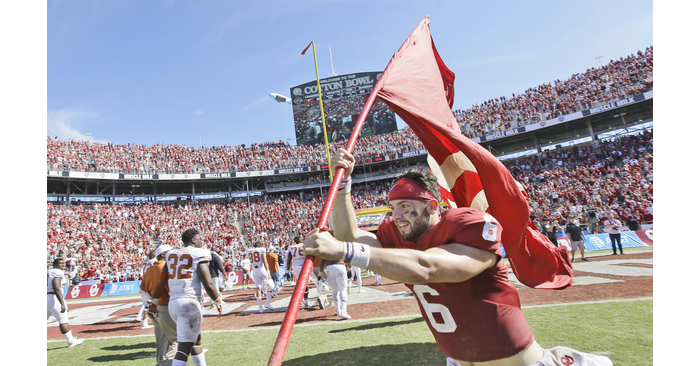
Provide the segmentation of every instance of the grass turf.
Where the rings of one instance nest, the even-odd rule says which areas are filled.
[[[284,365],[298,366],[315,364],[332,365],[445,365],[445,357],[438,349],[429,330],[421,318],[408,316],[399,318],[319,323],[295,326],[285,354]],[[617,301],[581,304],[566,304],[525,308],[524,314],[538,341],[543,347],[566,346],[585,352],[605,355],[611,358],[616,366],[635,365],[652,365],[653,339],[653,301],[649,299],[630,301]],[[65,342],[47,342],[47,364],[56,366],[111,365],[154,365],[155,342],[152,336],[98,339],[88,339],[79,347],[68,348]],[[278,333],[278,328],[259,328],[239,331],[205,332],[202,337],[208,365],[266,365]]]

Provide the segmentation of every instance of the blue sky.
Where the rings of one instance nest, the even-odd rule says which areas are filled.
[[[316,45],[320,78],[331,75],[330,46],[335,74],[383,70],[393,54],[425,15],[430,16],[433,38],[441,56],[456,75],[454,107],[465,109],[488,99],[516,94],[545,82],[564,78],[653,45],[653,1],[386,1],[179,1],[175,0],[125,1],[47,1],[47,134],[62,139],[88,139],[118,143],[201,145],[214,146],[294,139],[291,105],[275,103],[267,94],[273,92],[289,95],[289,87],[315,80],[313,53],[300,53],[313,40]]]

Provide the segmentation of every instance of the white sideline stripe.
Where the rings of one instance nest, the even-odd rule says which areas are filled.
[[[522,309],[538,308],[562,306],[569,306],[591,304],[596,304],[622,302],[631,302],[653,300],[653,297],[638,297],[640,298],[618,299],[614,299],[566,303],[531,305],[522,307]],[[415,315],[406,315],[386,317],[347,320],[338,323],[346,324],[373,321],[388,321],[407,318],[418,318],[422,316],[419,314]],[[270,330],[278,330],[280,326],[266,326],[264,327],[257,327],[253,329],[214,330],[206,331],[201,332],[204,334],[239,332]],[[154,337],[154,334],[141,334],[139,335],[100,337],[88,338],[85,340],[101,340],[108,339],[129,338]],[[314,322],[316,323],[295,324],[294,327],[320,326],[327,325],[328,322]],[[53,340],[47,340],[47,343],[60,342],[65,342],[65,339],[57,339]]]

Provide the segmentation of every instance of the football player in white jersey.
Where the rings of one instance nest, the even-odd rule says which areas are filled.
[[[183,247],[170,249],[165,258],[166,263],[149,305],[149,312],[157,315],[157,300],[167,281],[170,297],[168,308],[170,315],[177,325],[178,350],[171,366],[186,366],[189,355],[196,366],[205,366],[206,362],[201,345],[201,327],[203,315],[202,285],[212,300],[220,313],[223,305],[222,299],[211,277],[209,269],[209,262],[211,258],[211,252],[205,248],[205,243],[197,229],[188,229],[182,235]]]
[[[136,320],[141,323],[141,329],[147,329],[155,327],[148,324],[148,317],[144,316],[144,311],[148,308],[147,302],[150,297],[148,294],[142,292],[142,304],[138,313]],[[157,262],[155,250],[151,250],[149,253],[149,258],[142,262],[141,271],[143,277],[150,267]]]
[[[305,257],[303,249],[303,244],[300,236],[295,236],[294,239],[295,244],[289,246],[288,250],[286,267],[291,269],[297,282],[299,280],[299,276],[305,260]],[[304,308],[308,308],[308,283],[304,295],[304,299],[301,306]],[[318,279],[315,273],[311,270],[310,274],[310,278],[315,285],[318,286]]]
[[[48,269],[47,274],[47,321],[52,314],[59,323],[59,329],[66,339],[70,347],[76,346],[82,343],[85,339],[80,339],[73,337],[68,320],[67,311],[67,307],[63,297],[63,287],[67,282],[65,278],[65,264],[63,258],[58,258],[53,261],[53,268]]]
[[[260,313],[264,312],[262,301],[262,293],[265,292],[266,300],[264,307],[271,310],[275,310],[270,304],[271,292],[267,291],[263,291],[263,283],[266,279],[271,278],[267,258],[268,248],[260,247],[260,243],[256,243],[256,248],[247,248],[245,254],[250,260],[252,267],[252,277],[256,288],[255,297],[258,303]]]

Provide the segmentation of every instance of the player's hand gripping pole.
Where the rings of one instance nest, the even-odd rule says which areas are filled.
[[[268,366],[274,366],[281,365],[299,309],[313,266],[315,256],[306,256],[305,260],[295,287],[292,297],[271,355],[269,359]],[[323,229],[327,229],[327,224],[344,172],[344,168],[337,168],[334,176],[337,177],[332,182],[324,205],[319,218],[316,228]],[[349,138],[346,149],[350,154],[354,149],[354,147],[363,125],[376,98],[378,93],[382,74],[368,98],[355,126]]]

